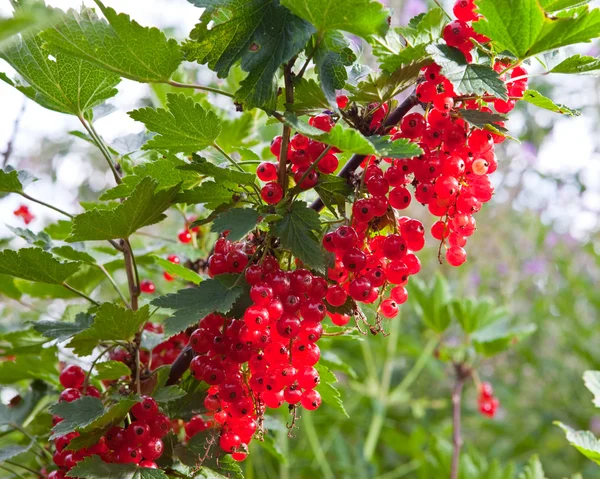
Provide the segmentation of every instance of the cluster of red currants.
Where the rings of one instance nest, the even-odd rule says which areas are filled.
[[[499,401],[493,394],[493,389],[490,383],[485,382],[480,385],[479,392],[478,402],[479,410],[482,414],[491,418],[495,416],[496,411],[499,406]]]
[[[212,414],[211,422],[220,427],[220,445],[224,451],[233,453],[234,459],[241,460],[246,457],[248,444],[257,430],[257,424],[267,408],[278,408],[285,402],[312,410],[320,406],[321,398],[315,388],[321,379],[315,367],[321,355],[316,343],[323,334],[322,322],[328,312],[324,299],[328,292],[327,281],[302,268],[291,271],[282,270],[276,258],[267,254],[259,264],[248,264],[248,244],[233,243],[222,237],[216,243],[214,253],[209,260],[209,273],[213,276],[225,273],[243,273],[250,288],[250,297],[253,304],[247,307],[241,319],[229,319],[217,314],[211,314],[200,321],[198,328],[190,337],[190,344],[196,354],[190,365],[190,369],[195,378],[211,385],[205,404],[206,408]]]
[[[30,212],[29,208],[25,205],[21,205],[12,213],[17,217],[21,217],[21,218],[25,224],[26,225],[27,225],[32,222],[35,218],[35,216]]]
[[[312,188],[318,183],[319,173],[328,174],[335,172],[338,167],[339,161],[335,154],[338,150],[334,148],[327,149],[327,145],[297,133],[290,138],[287,150],[287,160],[291,167],[295,182],[301,190],[307,190]],[[262,181],[268,183],[261,189],[261,197],[267,204],[277,204],[283,197],[283,188],[277,183],[278,173],[278,164],[270,162],[262,162],[257,169],[257,177]],[[334,122],[330,114],[323,113],[310,118],[309,123],[314,127],[323,131],[328,132],[334,127]],[[275,157],[279,158],[282,146],[282,137],[278,136],[273,139],[269,150]],[[312,165],[318,161],[317,166]]]

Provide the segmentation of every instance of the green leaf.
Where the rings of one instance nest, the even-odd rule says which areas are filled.
[[[53,427],[50,439],[75,431],[84,432],[88,432],[115,424],[121,421],[127,414],[136,401],[131,399],[122,399],[112,405],[105,407],[99,398],[89,396],[85,396],[71,402],[59,402],[51,406],[48,410],[53,414],[63,418],[63,421],[57,424]]]
[[[507,349],[513,344],[534,333],[537,329],[536,325],[531,323],[517,326],[512,326],[508,320],[501,320],[495,322],[489,326],[479,330],[472,334],[471,338],[477,351],[487,356],[492,356],[501,352]]]
[[[160,257],[156,256],[152,256],[154,262],[160,266],[168,273],[174,276],[193,283],[198,284],[203,280],[201,276],[194,271],[179,264],[172,263],[172,262]]]
[[[24,423],[41,400],[47,396],[49,392],[49,388],[47,384],[40,380],[33,380],[27,393],[23,394],[21,401],[14,405],[10,405],[0,404],[0,425],[16,424],[20,426]]]
[[[56,247],[51,249],[52,253],[56,255],[69,260],[78,261],[90,265],[96,264],[96,260],[92,256],[85,252],[76,249],[72,246],[66,245]]]
[[[259,446],[265,451],[271,455],[277,462],[283,464],[287,464],[287,459],[281,450],[277,442],[273,436],[267,433],[266,432],[263,436],[262,440],[257,440],[256,443]]]
[[[183,289],[171,294],[154,299],[151,304],[176,311],[165,323],[165,334],[172,335],[180,332],[212,312],[227,313],[241,294],[243,290],[239,275],[225,274],[201,282],[198,287]]]
[[[555,104],[552,100],[544,96],[540,93],[534,90],[526,90],[523,95],[523,100],[536,106],[545,109],[549,110],[556,113],[563,114],[569,116],[577,116],[581,115],[581,112],[567,107],[563,105],[559,105]]]
[[[542,465],[537,455],[533,455],[529,460],[525,467],[523,472],[519,475],[519,479],[547,479],[543,470]]]
[[[104,463],[98,455],[92,455],[77,463],[74,468],[70,470],[67,476],[75,478],[80,477],[88,479],[168,479],[167,475],[159,469],[143,468],[133,464]]]
[[[347,179],[334,175],[320,175],[315,190],[325,205],[334,215],[338,216],[339,211],[343,216],[346,198],[352,193],[352,188],[348,183]]]
[[[314,79],[308,79],[303,77],[294,81],[294,103],[290,105],[282,105],[282,110],[286,106],[288,110],[296,112],[298,115],[310,113],[330,108],[330,104],[326,98],[322,89]]]
[[[300,2],[295,0],[282,0],[282,5],[288,8],[294,13],[313,24],[320,33],[332,30],[342,30],[362,37],[367,39],[373,35],[384,36],[389,28],[388,20],[391,13],[382,4],[374,0],[346,0],[342,2],[335,0],[304,0]]]
[[[255,228],[261,215],[256,210],[247,208],[234,208],[220,214],[213,220],[211,231],[218,233],[224,233],[225,231],[229,231],[227,238],[231,241],[238,241],[244,237]]]
[[[443,333],[450,325],[451,321],[450,310],[450,296],[448,284],[444,278],[438,274],[430,286],[425,285],[424,283],[416,278],[412,279],[408,285],[409,293],[414,299],[413,305],[418,315],[429,328],[439,333]]]
[[[458,112],[462,118],[473,126],[482,129],[488,125],[492,125],[498,129],[503,130],[504,128],[497,123],[506,121],[509,119],[505,115],[483,111],[470,109],[457,109]]]
[[[56,11],[51,9],[46,8],[44,4],[40,2],[28,2],[23,5],[19,5],[16,9],[11,18],[0,18],[0,50],[7,43],[13,40],[16,33],[27,33],[38,29],[48,25],[57,20],[58,15]]]
[[[239,194],[242,190],[234,183],[206,181],[194,188],[180,192],[176,195],[174,203],[199,204],[205,204],[207,209],[216,209],[219,205],[232,203],[234,195]]]
[[[176,153],[181,152],[190,154],[204,149],[213,144],[221,131],[220,119],[213,111],[205,109],[191,97],[181,93],[168,93],[167,98],[167,109],[160,108],[156,109],[148,107],[129,112],[130,117],[145,124],[147,129],[158,134],[144,144],[143,149],[163,149]]]
[[[593,371],[589,370],[584,372],[583,378],[587,389],[591,391],[594,395],[593,403],[596,407],[600,407],[600,371]]]
[[[402,66],[391,73],[385,72],[376,75],[372,74],[368,75],[366,79],[359,82],[357,86],[347,85],[348,90],[352,93],[350,99],[354,101],[363,102],[387,102],[409,87],[414,86],[422,68],[432,63],[429,55],[418,59]]]
[[[34,445],[34,440],[26,446],[10,445],[0,448],[0,463],[14,458],[20,455],[29,451]]]
[[[508,50],[521,60],[542,52],[559,48],[565,46],[590,41],[600,35],[600,11],[596,9],[590,11],[588,7],[573,10],[564,15],[556,16],[547,15],[538,0],[480,0],[477,4],[479,13],[483,15],[482,19],[474,24],[475,30],[489,37],[496,43],[498,48]]]
[[[395,158],[410,158],[421,155],[422,151],[418,146],[404,139],[393,141],[389,141],[389,137],[384,137],[376,136],[366,137],[356,130],[344,127],[338,123],[327,133],[313,127],[297,118],[294,114],[288,113],[284,116],[285,123],[290,126],[303,135],[327,144],[334,146],[347,153],[354,153],[364,155],[370,155],[385,156]]]
[[[540,4],[543,9],[547,12],[553,12],[557,11],[571,8],[583,5],[590,3],[590,0],[540,0]]]
[[[19,171],[15,170],[10,167],[6,167],[5,169],[0,169],[0,193],[22,193],[25,186],[29,183],[36,180],[35,178],[31,177],[29,173],[23,170]]]
[[[57,356],[57,350],[54,346],[50,348],[45,348],[35,354],[17,355],[14,361],[5,361],[0,363],[0,384],[11,384],[29,379],[39,379],[50,382],[54,384],[58,384]]]
[[[166,403],[178,400],[186,396],[187,392],[178,386],[173,385],[158,389],[154,394],[153,392],[153,397],[157,402],[162,403]]]
[[[462,95],[471,95],[469,94],[481,95],[490,94],[504,100],[508,99],[507,88],[505,84],[500,78],[498,73],[493,70],[490,66],[468,63],[461,51],[443,44],[433,44],[426,48],[428,52],[432,55],[434,62],[441,66],[441,72],[453,85],[457,94]]]
[[[196,381],[193,377],[189,376],[187,380],[188,384],[185,384],[186,381],[182,382],[182,387],[187,391],[186,395],[178,399],[164,404],[163,409],[170,418],[177,419],[182,419],[188,422],[195,414],[205,413],[204,400],[207,394],[208,389],[208,385],[202,382]]]
[[[27,241],[31,245],[40,247],[46,251],[52,247],[52,243],[51,239],[48,234],[43,231],[39,233],[35,233],[28,229],[17,227],[13,227],[7,226],[15,235],[20,237]]]
[[[3,295],[9,298],[19,300],[22,294],[18,287],[16,286],[14,277],[8,275],[0,274],[0,295]]]
[[[0,251],[0,273],[32,281],[53,284],[61,284],[78,270],[81,263],[77,262],[68,262],[62,263],[56,259],[53,255],[38,248],[24,248],[17,251],[11,250],[6,250]]]
[[[197,185],[200,181],[178,168],[187,164],[186,162],[170,155],[153,161],[147,161],[139,164],[134,167],[132,172],[123,178],[123,182],[119,185],[104,192],[99,199],[104,201],[124,198],[130,195],[135,188],[144,178],[149,177],[157,181],[156,191],[172,188],[180,184],[182,190],[187,190]]]
[[[319,215],[315,210],[311,209],[302,201],[296,201],[290,206],[279,207],[277,211],[284,218],[274,225],[273,232],[280,239],[281,245],[284,249],[290,250],[294,256],[295,256],[308,266],[321,271],[325,270],[325,255],[316,234],[321,232]]]
[[[319,385],[315,388],[321,396],[323,402],[331,406],[340,412],[348,418],[349,416],[345,409],[341,398],[341,394],[333,384],[337,382],[337,378],[335,376],[325,365],[318,363],[315,367],[319,373],[320,379]]]
[[[336,89],[343,89],[348,78],[346,67],[350,66],[356,61],[356,57],[347,40],[340,32],[334,31],[330,31],[325,34],[315,50],[314,57],[317,72],[322,89],[326,97],[330,104],[335,105],[336,97]]]
[[[131,372],[130,368],[123,363],[119,361],[110,360],[96,364],[96,371],[95,378],[99,380],[116,380],[124,376],[130,376]]]
[[[287,62],[304,48],[314,30],[310,24],[292,14],[275,0],[224,0],[216,4],[211,0],[189,0],[198,7],[208,7],[202,16],[201,21],[190,33],[190,39],[182,46],[187,60],[206,64],[222,78],[226,78],[232,66],[239,61],[243,70],[248,73],[236,94],[236,99],[245,105],[246,109],[258,107],[274,108],[276,97],[276,75],[281,65]]]
[[[140,82],[163,82],[169,79],[181,62],[182,54],[176,41],[172,39],[167,40],[163,32],[156,28],[143,27],[124,14],[118,14],[111,8],[104,6],[99,0],[95,0],[107,20],[99,19],[92,9],[83,7],[80,14],[72,10],[58,23],[41,35],[51,48],[88,61],[106,70],[114,72],[123,77]]]
[[[19,354],[35,354],[41,351],[43,347],[49,340],[49,339],[41,335],[37,331],[30,329],[7,332],[0,334],[0,348],[3,356],[15,356]]]
[[[166,190],[155,192],[157,182],[150,178],[144,178],[136,187],[132,194],[121,204],[111,209],[93,209],[77,216],[73,220],[73,229],[66,241],[70,242],[96,240],[121,239],[127,238],[141,227],[150,225],[160,222],[166,217],[163,213],[171,204],[179,189],[179,185]]]
[[[585,456],[596,463],[600,465],[600,441],[589,431],[577,431],[566,425],[560,422],[554,422],[554,424],[560,427],[565,432],[568,442]]]
[[[600,59],[589,56],[584,56],[577,54],[566,59],[550,70],[550,73],[571,74],[579,74],[600,75]]]
[[[96,313],[93,324],[87,329],[75,335],[67,346],[74,349],[75,353],[79,355],[89,355],[98,344],[99,341],[124,341],[131,340],[141,327],[149,318],[149,306],[147,305],[136,311],[123,308],[113,303],[102,303]]]
[[[221,167],[216,165],[201,157],[194,155],[191,163],[180,167],[179,168],[183,170],[196,172],[204,176],[214,178],[217,183],[230,183],[242,185],[251,185],[255,184],[255,174],[246,172],[239,171],[230,167]]]
[[[75,318],[74,322],[67,322],[47,320],[40,320],[33,323],[33,328],[45,336],[49,338],[57,339],[60,342],[65,341],[75,335],[89,328],[93,323],[93,316],[86,313],[79,313]]]
[[[117,93],[116,86],[121,80],[118,76],[95,66],[83,60],[74,58],[61,53],[54,54],[54,59],[50,59],[47,51],[43,50],[41,38],[35,34],[26,38],[16,39],[0,52],[0,57],[9,63],[24,80],[11,80],[5,75],[0,75],[0,79],[15,87],[29,98],[46,108],[59,112],[81,116],[90,114],[92,109]]]

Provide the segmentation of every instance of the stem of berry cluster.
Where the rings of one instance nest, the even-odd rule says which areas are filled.
[[[408,97],[395,109],[387,117],[383,124],[383,129],[385,130],[397,125],[410,110],[420,102],[418,100],[414,93]],[[361,164],[367,156],[365,155],[354,154],[347,162],[337,176],[348,179]],[[310,206],[313,210],[320,211],[324,206],[323,202],[319,197]]]
[[[458,479],[459,475],[460,452],[463,444],[461,429],[461,412],[462,394],[465,383],[472,373],[471,369],[464,364],[460,363],[454,365],[455,371],[455,381],[451,397],[452,401],[453,415],[453,449],[450,479]]]

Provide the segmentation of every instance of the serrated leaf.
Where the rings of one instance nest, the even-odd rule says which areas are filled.
[[[57,356],[57,350],[55,347],[45,348],[35,354],[18,355],[13,361],[6,361],[0,362],[0,384],[11,384],[28,379],[40,379],[54,384],[58,384]]]
[[[251,173],[239,171],[228,167],[220,167],[197,155],[194,155],[191,163],[185,165],[178,168],[187,171],[194,171],[204,176],[213,178],[219,183],[232,183],[242,185],[253,185],[255,182],[255,175]]]
[[[126,341],[131,340],[141,327],[149,318],[149,306],[146,305],[136,311],[123,308],[114,303],[102,303],[96,313],[92,325],[87,329],[82,331],[74,336],[67,347],[73,348],[77,355],[89,355],[98,344],[99,341]]]
[[[345,201],[352,192],[352,188],[348,183],[347,179],[334,175],[320,175],[315,190],[327,208],[337,217],[339,211],[342,215],[344,213]]]
[[[131,376],[131,369],[122,362],[113,360],[103,362],[99,363],[95,366],[96,371],[95,378],[99,380],[116,380],[124,376]]]
[[[187,164],[174,156],[169,156],[152,161],[147,161],[139,164],[134,167],[132,172],[123,178],[123,182],[115,187],[104,192],[99,199],[103,201],[124,198],[130,195],[135,188],[144,178],[149,177],[157,181],[156,191],[168,189],[180,185],[182,190],[187,190],[197,185],[200,181],[178,168]]]
[[[356,61],[356,57],[347,40],[340,32],[335,31],[331,31],[324,34],[322,39],[319,43],[315,50],[314,57],[316,69],[321,86],[326,98],[330,104],[335,105],[336,97],[336,90],[343,89],[348,78],[346,67],[350,66]]]
[[[88,61],[106,70],[114,72],[123,77],[140,82],[163,82],[168,80],[182,61],[182,54],[176,41],[172,39],[167,40],[163,32],[156,28],[143,27],[126,15],[117,13],[111,8],[104,6],[99,0],[95,0],[106,19],[99,19],[92,9],[83,7],[80,13],[71,10],[53,27],[43,32],[42,38],[54,49]]]
[[[328,109],[330,105],[318,83],[313,79],[308,79],[303,77],[294,82],[294,103],[287,105],[288,110],[293,111],[300,115],[301,114]]]
[[[92,109],[117,93],[116,86],[120,81],[118,75],[108,72],[85,61],[57,52],[52,60],[42,46],[43,42],[39,35],[31,35],[24,38],[17,38],[0,52],[0,57],[9,63],[23,79],[11,80],[4,74],[0,78],[23,93],[29,98],[44,107],[58,112],[80,116],[88,116]]]
[[[213,144],[221,131],[220,118],[211,110],[205,109],[191,97],[181,93],[168,93],[167,98],[167,109],[160,108],[156,109],[148,107],[129,112],[130,117],[145,124],[147,129],[158,134],[144,144],[143,149],[159,149],[168,150],[174,153],[182,152],[190,154],[204,149]]]
[[[315,365],[315,367],[319,373],[320,379],[319,385],[315,388],[320,394],[323,402],[333,407],[348,418],[350,418],[344,407],[341,398],[341,394],[333,384],[337,382],[337,378],[335,376],[325,365],[319,363]]]
[[[192,270],[183,266],[180,264],[176,264],[163,258],[156,256],[152,256],[154,262],[160,266],[168,273],[174,276],[193,283],[198,284],[204,280],[199,274]]]
[[[508,320],[501,320],[493,323],[487,327],[474,332],[471,337],[476,350],[482,354],[488,356],[492,356],[505,350],[512,344],[534,333],[537,329],[536,325],[531,323],[517,326],[512,326]]]
[[[78,270],[81,263],[77,262],[66,262],[62,263],[56,259],[53,255],[38,248],[24,248],[17,251],[11,250],[6,250],[0,251],[0,273],[31,281],[52,284],[61,284]]]
[[[162,470],[158,469],[143,468],[133,464],[126,464],[106,463],[101,460],[99,456],[95,455],[87,457],[72,468],[66,476],[75,478],[80,477],[88,479],[169,479]]]
[[[0,349],[4,357],[15,356],[21,354],[35,354],[41,351],[44,345],[50,340],[32,329],[26,329],[7,332],[0,334]]]
[[[577,54],[566,59],[550,70],[550,73],[571,74],[577,74],[600,75],[600,59],[589,56],[584,56]]]
[[[496,128],[501,130],[504,128],[497,124],[509,120],[505,115],[483,111],[470,109],[458,109],[457,111],[462,117],[465,120],[473,126],[481,129],[488,125],[492,125]]]
[[[524,471],[519,475],[519,479],[547,479],[543,470],[542,465],[537,455],[535,455],[530,458],[528,462],[525,466]]]
[[[222,204],[227,204],[232,203],[234,195],[238,194],[242,191],[236,184],[219,181],[217,182],[209,181],[205,181],[197,187],[183,191],[177,194],[174,201],[175,203],[198,204],[205,204],[207,209],[215,209]]]
[[[47,396],[49,388],[47,384],[40,380],[34,380],[26,393],[22,395],[21,401],[14,405],[7,405],[0,403],[0,425],[17,424],[15,425],[21,426],[38,404],[40,400]]]
[[[524,59],[542,52],[578,43],[588,42],[600,35],[600,10],[595,9],[590,11],[588,7],[583,7],[569,15],[552,16],[547,14],[537,0],[480,0],[477,4],[479,13],[483,15],[479,21],[473,24],[476,31],[485,35],[494,41],[499,49],[506,49],[520,59]]]
[[[290,251],[295,256],[308,266],[321,271],[325,269],[325,258],[323,250],[316,234],[320,232],[320,222],[318,213],[314,210],[309,208],[304,201],[295,201],[289,208],[286,206],[278,209],[278,213],[284,218],[276,223],[273,228],[273,232],[280,240],[282,247]]]
[[[354,101],[363,102],[387,102],[409,87],[414,86],[422,68],[432,63],[430,56],[428,55],[404,65],[392,72],[382,72],[378,74],[370,74],[355,86],[350,84],[346,87],[352,92],[350,99]]]
[[[410,158],[421,155],[422,151],[418,146],[404,139],[394,141],[390,141],[388,137],[374,136],[366,137],[356,130],[344,127],[339,123],[334,126],[328,134],[300,120],[293,114],[287,113],[284,117],[286,123],[300,133],[305,136],[336,147],[345,152],[366,155],[371,155],[384,156],[394,158]]]
[[[52,253],[63,258],[68,260],[77,261],[90,265],[96,264],[96,260],[92,256],[87,253],[83,251],[78,250],[71,246],[67,245],[51,248]]]
[[[225,313],[229,311],[237,299],[242,293],[242,281],[238,275],[224,274],[201,282],[198,287],[183,289],[171,294],[154,299],[151,304],[163,308],[175,310],[174,314],[165,321],[165,334],[172,335],[177,333],[196,323],[205,316],[213,312]]]
[[[596,463],[600,465],[600,441],[589,431],[577,431],[566,425],[560,422],[553,423],[565,431],[566,437],[570,444],[585,456]]]
[[[157,391],[153,393],[153,397],[157,402],[162,403],[166,403],[178,400],[186,396],[187,392],[176,385],[172,385],[161,388]]]
[[[10,167],[0,169],[0,193],[22,193],[25,186],[29,183],[36,180],[29,173],[23,170],[19,171],[15,170]]]
[[[500,78],[498,73],[493,70],[490,66],[477,64],[467,62],[466,58],[461,51],[443,44],[431,44],[426,50],[432,55],[434,62],[442,67],[441,72],[452,83],[457,94],[462,95],[469,95],[473,94],[478,95],[490,94],[504,100],[508,99],[507,88],[505,84]]]
[[[593,402],[596,407],[600,407],[600,371],[593,371],[589,370],[584,372],[583,378],[586,386],[588,390],[594,394]]]
[[[353,379],[357,379],[358,378],[357,374],[350,364],[342,359],[336,354],[332,351],[327,350],[321,352],[321,357],[319,361],[325,366],[329,368],[330,370],[335,369],[341,371],[348,376]]]
[[[5,461],[10,460],[20,455],[29,451],[34,445],[34,440],[26,446],[10,445],[0,448],[0,463]]]
[[[50,439],[75,431],[84,432],[88,432],[115,424],[121,421],[127,414],[136,401],[131,399],[122,399],[112,405],[105,407],[99,398],[89,396],[85,396],[71,402],[60,402],[53,405],[48,410],[53,414],[63,418],[63,421],[57,424],[53,427]]]
[[[63,240],[67,238],[72,228],[72,224],[70,220],[60,220],[55,223],[48,225],[44,230],[52,239],[57,240]]]
[[[72,231],[66,241],[70,242],[96,240],[121,239],[127,238],[141,227],[151,225],[161,221],[166,217],[163,213],[171,204],[179,189],[179,185],[163,191],[155,192],[157,182],[150,178],[144,178],[136,187],[129,198],[119,205],[111,209],[93,209],[74,217]]]
[[[15,279],[11,276],[3,274],[0,274],[0,294],[9,298],[19,300],[22,294],[18,287],[17,287],[15,283]]]
[[[40,320],[33,323],[33,328],[48,338],[56,339],[61,342],[66,340],[90,327],[93,322],[93,316],[86,313],[79,313],[75,318],[74,322],[69,322],[46,320]]]
[[[540,0],[540,4],[543,9],[547,12],[555,12],[561,10],[572,8],[590,3],[590,0]]]
[[[201,22],[190,32],[190,39],[182,46],[187,60],[206,64],[222,78],[227,77],[232,66],[240,61],[242,70],[248,73],[236,94],[236,99],[249,108],[257,107],[274,108],[276,95],[276,75],[281,65],[287,62],[304,48],[314,30],[310,24],[294,15],[275,0],[257,0],[250,2],[243,0],[225,0],[216,4],[211,0],[188,0],[198,7],[207,7],[207,11],[201,16]],[[219,22],[214,21],[218,15]]]
[[[0,18],[0,49],[15,38],[14,36],[18,33],[25,34],[39,29],[48,25],[57,20],[57,11],[46,8],[44,4],[40,2],[28,2],[23,5],[18,5],[11,18]]]
[[[43,231],[39,233],[35,233],[28,229],[24,228],[16,227],[12,227],[8,226],[11,232],[25,240],[30,244],[34,246],[38,246],[46,251],[52,247],[52,243],[51,239],[48,234]]]
[[[540,93],[534,90],[526,90],[523,95],[523,100],[536,106],[556,113],[563,114],[569,116],[577,116],[581,115],[581,112],[567,107],[563,105],[556,104],[550,99],[544,96]]]
[[[374,0],[346,0],[342,2],[334,0],[304,0],[300,2],[293,0],[282,0],[282,5],[288,8],[294,13],[313,24],[320,33],[332,30],[342,30],[362,37],[367,39],[373,35],[384,36],[389,27],[388,19],[391,13],[382,4]]]
[[[244,237],[255,228],[261,215],[256,210],[247,208],[234,208],[220,214],[213,220],[211,231],[218,233],[224,233],[225,231],[229,231],[227,238],[231,241],[238,241]]]

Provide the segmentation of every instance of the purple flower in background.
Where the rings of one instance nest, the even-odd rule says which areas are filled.
[[[497,269],[498,273],[500,276],[504,276],[508,274],[509,270],[508,265],[504,263],[501,263],[497,265]]]
[[[407,0],[405,4],[402,12],[400,16],[400,20],[403,25],[407,23],[413,17],[419,14],[427,11],[427,7],[425,2],[421,0]]]
[[[538,151],[536,147],[533,143],[527,141],[522,143],[521,148],[521,152],[523,156],[530,164],[534,163],[537,158]]]
[[[528,275],[537,275],[545,273],[547,269],[547,261],[542,258],[535,258],[524,263],[523,267],[523,271]]]
[[[559,236],[556,232],[550,231],[547,235],[545,239],[545,246],[550,249],[555,247],[561,240],[560,235]]]

